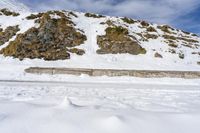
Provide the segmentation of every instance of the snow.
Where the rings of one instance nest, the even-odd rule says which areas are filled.
[[[186,133],[199,133],[200,113],[200,81],[177,79],[151,79],[151,80],[135,78],[132,82],[124,80],[109,78],[97,78],[91,79],[91,77],[73,77],[67,77],[74,82],[64,82],[54,83],[54,81],[44,82],[23,82],[25,83],[15,82],[11,83],[1,82],[0,89],[0,131],[6,133],[42,133],[46,132],[51,133],[62,133],[66,132],[85,133],[133,133],[175,133],[179,132]],[[169,82],[173,80],[173,84]],[[82,81],[76,81],[82,79]]]

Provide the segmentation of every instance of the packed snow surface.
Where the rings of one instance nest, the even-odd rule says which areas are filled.
[[[0,131],[3,133],[58,133],[64,133],[68,132],[77,133],[146,133],[199,133],[200,129],[199,125],[200,121],[200,84],[199,79],[194,80],[174,79],[169,79],[165,78],[161,79],[150,79],[130,78],[126,77],[120,78],[110,78],[106,77],[102,78],[93,78],[85,76],[79,77],[72,76],[60,78],[64,80],[62,81],[57,77],[45,78],[45,75],[41,75],[41,79],[45,80],[47,81],[33,81],[29,82],[13,81],[0,81]]]

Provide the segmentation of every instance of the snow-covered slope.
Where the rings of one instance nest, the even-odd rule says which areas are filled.
[[[200,71],[200,39],[197,35],[169,27],[170,26],[153,24],[142,21],[118,17],[111,17],[107,16],[103,17],[94,16],[92,15],[88,17],[85,13],[65,11],[64,13],[74,24],[74,28],[79,32],[83,34],[87,37],[86,41],[82,44],[75,47],[84,50],[86,53],[81,56],[70,52],[70,59],[62,60],[50,61],[46,61],[42,59],[28,59],[26,58],[21,61],[19,59],[8,56],[6,58],[2,53],[0,56],[0,64],[4,66],[0,71],[4,73],[13,72],[11,66],[15,66],[15,70],[21,71],[25,68],[30,66],[43,67],[65,67],[88,68],[107,68],[126,69],[167,70],[187,70],[191,71],[193,70]],[[106,29],[109,27],[120,27],[124,28],[128,30],[128,35],[135,39],[140,46],[146,50],[146,53],[135,55],[130,54],[126,53],[120,54],[98,54],[97,51],[100,47],[97,43],[98,36],[102,36],[106,34]],[[0,15],[0,28],[5,29],[9,26],[14,26],[19,25],[19,30],[16,34],[25,33],[29,29],[33,27],[38,28],[41,24],[34,22],[39,18],[31,19],[27,19],[26,17],[31,15],[22,13],[20,15],[15,17],[11,16]],[[0,50],[9,46],[9,41],[15,40],[16,36],[14,36],[8,41],[0,46]],[[60,16],[56,14],[52,15],[51,13],[51,19],[60,19]]]
[[[14,11],[23,12],[27,12],[28,11],[29,12],[30,11],[28,7],[21,3],[16,0],[0,0],[0,9],[5,8],[7,8]]]

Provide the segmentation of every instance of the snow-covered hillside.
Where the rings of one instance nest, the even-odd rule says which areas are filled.
[[[29,12],[30,11],[28,7],[23,4],[18,2],[19,1],[13,0],[0,0],[0,9],[5,8],[7,8],[14,11],[23,12]]]
[[[35,13],[33,14],[25,12],[21,12],[19,16],[12,16],[0,15],[0,28],[2,28],[2,32],[5,32],[9,26],[15,29],[12,36],[0,46],[1,53],[0,58],[0,64],[5,67],[1,67],[1,72],[13,75],[15,73],[23,72],[24,69],[31,66],[34,67],[58,67],[93,68],[106,68],[152,70],[186,70],[191,71],[193,70],[200,71],[200,39],[197,35],[178,30],[166,25],[160,25],[148,23],[144,21],[135,20],[127,18],[104,16],[94,14],[66,11],[59,11],[53,12],[41,13]],[[47,25],[52,25],[49,23],[55,21],[56,24],[60,23],[63,19],[67,23],[65,31],[57,29],[62,29],[61,25],[50,27],[50,30],[47,30]],[[58,34],[57,40],[50,40],[49,45],[42,45],[48,41],[45,37],[44,31],[47,31],[46,36]],[[33,43],[31,39],[26,40],[29,36],[34,37],[37,43]],[[57,45],[55,50],[49,49],[45,46],[51,46],[51,44],[53,49]],[[14,69],[9,66],[14,66],[17,71],[11,71]],[[57,41],[61,44],[66,44],[62,46],[55,43]],[[43,16],[51,16],[45,20]],[[71,41],[68,33],[71,33]],[[57,51],[65,51],[64,54]],[[14,40],[14,44],[10,42]],[[75,46],[67,46],[73,44]],[[59,60],[60,57],[64,60]],[[51,59],[50,57],[56,55]],[[69,29],[74,32],[68,31]],[[107,43],[109,47],[107,49]],[[28,43],[26,46],[25,42]],[[46,59],[51,61],[44,60]]]

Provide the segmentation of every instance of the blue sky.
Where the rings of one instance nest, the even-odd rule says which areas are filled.
[[[118,16],[125,16],[137,19],[141,19],[156,23],[163,24],[168,24],[181,29],[192,32],[200,34],[200,0],[19,0],[34,10],[39,11],[55,9],[60,9],[73,10],[87,12],[92,12],[109,15]]]

